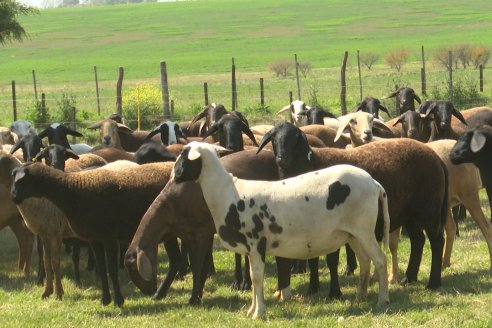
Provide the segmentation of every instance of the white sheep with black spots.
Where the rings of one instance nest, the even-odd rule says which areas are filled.
[[[349,165],[339,165],[284,180],[272,182],[243,180],[234,177],[227,172],[221,164],[214,147],[208,144],[192,143],[184,148],[173,169],[173,175],[176,183],[187,181],[197,181],[201,187],[222,244],[229,250],[249,256],[251,264],[250,268],[253,285],[253,299],[248,314],[256,318],[262,315],[266,309],[264,299],[263,285],[266,255],[271,255],[295,259],[307,259],[332,252],[349,241],[360,261],[360,277],[357,299],[361,300],[366,297],[369,278],[370,260],[374,262],[379,275],[379,293],[378,304],[389,303],[386,261],[385,255],[379,247],[374,234],[378,213],[378,203],[382,204],[384,223],[384,236],[383,241],[387,246],[389,235],[389,218],[387,196],[382,186],[363,170]]]

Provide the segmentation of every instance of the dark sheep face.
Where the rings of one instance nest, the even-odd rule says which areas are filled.
[[[417,98],[415,92],[412,88],[401,88],[397,96],[401,109],[406,110],[404,111],[411,110],[415,110],[414,100]]]
[[[154,294],[157,288],[157,274],[155,266],[152,269],[152,273],[150,281],[145,280],[139,273],[138,269],[137,260],[138,259],[137,252],[136,248],[129,248],[125,254],[124,263],[130,278],[132,281],[142,293],[146,295],[150,295]],[[155,263],[154,252],[145,252],[149,258],[150,263]]]
[[[227,120],[220,124],[218,132],[219,134],[219,142],[222,147],[236,151],[240,151],[244,149],[242,134],[242,125],[241,127],[242,121],[239,119],[230,119],[232,120]]]
[[[194,160],[190,160],[188,157],[190,151],[190,147],[184,147],[174,166],[173,170],[174,174],[174,180],[178,183],[189,181],[196,181],[199,177],[201,173],[202,163],[200,157]]]
[[[24,190],[26,190],[25,183],[24,184],[25,179],[29,174],[29,173],[26,167],[20,166],[22,167],[15,168],[12,172],[13,183],[11,189],[11,196],[13,201],[17,204],[21,204],[24,199],[27,198],[24,194]]]
[[[490,165],[490,159],[486,156],[491,156],[488,148],[490,148],[490,139],[492,136],[492,128],[487,126],[479,126],[465,132],[457,141],[451,150],[450,155],[450,159],[453,164],[470,163],[480,164],[478,162],[485,160],[485,165]]]

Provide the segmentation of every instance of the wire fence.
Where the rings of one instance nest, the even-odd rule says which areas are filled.
[[[459,109],[488,105],[492,95],[492,81],[487,67],[482,70],[476,68],[454,69],[452,72],[432,61],[426,61],[425,82],[426,94],[422,94],[422,62],[407,62],[400,72],[381,64],[373,66],[372,69],[362,68],[359,75],[358,64],[352,60],[346,67],[347,106],[349,110],[359,102],[361,95],[379,98],[392,92],[396,87],[411,86],[424,99],[451,99]],[[297,82],[295,74],[282,78],[276,77],[274,73],[261,67],[235,65],[237,109],[254,118],[253,123],[272,123],[281,120],[271,114],[290,102],[290,97],[297,99],[298,92],[304,101],[321,105],[336,114],[340,114],[341,67],[313,68]],[[91,123],[116,111],[116,89],[117,69],[98,69],[99,76],[96,89],[96,79],[83,81],[53,81],[43,78],[43,72],[27,74],[25,79],[15,81],[15,100],[18,119],[26,119],[44,92],[48,111],[55,112],[61,105],[62,94],[71,97],[76,110],[78,124],[83,126]],[[210,102],[223,103],[228,109],[233,106],[233,96],[231,72],[214,72],[173,76],[171,66],[168,80],[169,94],[173,111],[173,118],[177,120],[188,120],[204,106],[207,98]],[[162,87],[158,69],[155,77],[139,78],[128,74],[123,81],[123,111],[128,110],[130,102],[134,103],[135,88],[143,86],[160,91]],[[11,81],[0,84],[0,115],[3,125],[7,124],[13,120],[13,89]],[[158,121],[163,119],[162,102],[152,104],[153,108],[143,107],[142,116],[150,116],[151,120]],[[394,99],[385,100],[385,105],[396,114]],[[141,101],[147,101],[146,96],[142,94]],[[263,90],[259,79],[263,80]]]

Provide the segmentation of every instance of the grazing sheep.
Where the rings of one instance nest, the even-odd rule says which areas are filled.
[[[390,118],[391,116],[387,108],[383,105],[381,103],[378,99],[371,97],[365,97],[361,102],[357,104],[353,111],[355,112],[360,111],[366,112],[371,114],[376,118],[380,118],[379,111],[380,110],[381,110],[386,113]]]
[[[328,112],[322,108],[320,107],[314,106],[307,109],[302,110],[297,114],[302,116],[306,116],[307,120],[307,125],[324,125],[324,118],[331,118],[336,119],[336,116]]]
[[[432,115],[431,134],[429,141],[432,141],[442,139],[456,139],[460,136],[451,127],[451,122],[452,116],[455,116],[459,121],[465,125],[468,125],[461,113],[457,111],[450,101],[442,100],[427,100],[422,102],[418,110],[418,112],[425,115],[425,117]]]
[[[125,150],[129,152],[134,152],[143,144],[147,141],[146,138],[150,132],[146,131],[134,131],[125,125],[118,123],[111,119],[105,119],[88,127],[88,129],[99,129],[101,138],[102,146],[107,147],[113,147]],[[153,140],[160,141],[159,136],[154,136]]]
[[[11,192],[12,198],[16,204],[21,204],[26,200],[32,197],[41,197],[50,201],[64,213],[70,225],[77,236],[90,242],[94,250],[103,290],[102,302],[105,306],[111,302],[107,274],[108,270],[113,284],[115,305],[123,306],[124,301],[119,284],[117,266],[118,242],[130,242],[143,215],[168,180],[171,172],[172,164],[167,163],[147,164],[131,168],[118,170],[100,169],[70,173],[65,173],[38,163],[33,163],[15,169],[13,173],[14,180]]]
[[[307,125],[307,117],[308,116],[299,114],[304,111],[309,110],[311,107],[305,104],[305,102],[300,100],[295,100],[290,103],[290,104],[285,106],[276,113],[276,115],[278,115],[284,112],[289,110],[291,115],[291,120],[295,125],[300,127],[303,126]]]
[[[23,120],[17,120],[12,123],[9,127],[11,131],[17,135],[19,139],[23,137],[23,136],[27,134],[32,133],[36,134],[36,130],[33,128],[31,123],[27,121]]]
[[[6,127],[0,127],[0,145],[4,145],[8,144],[13,145],[17,142],[18,138],[16,134],[13,132],[12,132],[10,128]]]
[[[203,286],[206,276],[207,260],[212,251],[212,246],[211,242],[215,229],[211,215],[203,196],[200,186],[194,182],[177,184],[171,180],[157,197],[144,215],[125,256],[125,264],[132,280],[139,289],[146,294],[152,293],[156,290],[157,262],[157,245],[163,241],[176,245],[176,236],[188,244],[191,256],[191,267],[193,274],[193,289],[189,304],[197,304],[201,302]],[[271,181],[278,180],[277,170],[273,153],[268,150],[256,155],[256,150],[248,150],[234,153],[219,159],[225,168],[233,175],[243,179]],[[179,251],[175,247],[170,247],[174,254],[170,254],[166,246],[170,261],[168,274],[153,297],[159,299],[165,296],[170,285],[179,268]],[[277,258],[278,272],[290,272],[291,261]],[[282,291],[290,286],[290,276],[285,277],[279,273],[279,278],[277,290]]]
[[[83,135],[77,131],[73,129],[62,124],[57,123],[53,123],[44,130],[37,135],[42,139],[48,137],[49,144],[57,144],[73,150],[75,154],[80,155],[88,152],[93,148],[88,145],[83,143],[73,144],[69,144],[67,137],[67,135],[71,135],[77,137],[82,137]]]
[[[163,145],[168,145],[175,144],[179,143],[179,138],[183,138],[186,142],[186,137],[178,124],[170,121],[167,121],[162,123],[152,130],[146,138],[148,141],[155,135],[159,134]]]
[[[487,195],[490,203],[492,199],[492,172],[490,164],[492,161],[492,127],[488,125],[479,125],[468,130],[458,139],[451,151],[449,156],[452,164],[471,163],[478,167],[483,185],[486,189]]]
[[[259,151],[268,142],[272,141],[280,177],[290,177],[307,172],[339,164],[351,164],[366,170],[374,178],[382,184],[388,194],[389,208],[391,219],[391,232],[401,226],[405,227],[409,235],[412,247],[404,282],[416,282],[418,274],[425,238],[422,230],[425,230],[431,244],[432,258],[430,277],[427,287],[431,289],[438,288],[441,284],[441,267],[442,253],[444,240],[442,230],[447,214],[447,171],[445,166],[439,158],[430,148],[419,142],[408,139],[393,139],[381,141],[346,150],[342,150],[333,148],[311,149],[305,141],[303,134],[294,126],[285,122],[275,127],[270,133],[266,134],[260,144]],[[420,169],[416,170],[415,163],[419,163]]]
[[[397,101],[397,106],[396,110],[399,115],[407,111],[415,111],[415,107],[414,100],[421,104],[421,99],[417,95],[413,89],[408,87],[402,87],[388,95],[381,98],[382,100],[385,99],[396,97]]]
[[[214,148],[207,144],[194,144],[184,148],[173,169],[174,178],[177,183],[188,181],[197,181],[201,186],[221,241],[226,248],[249,256],[254,287],[252,305],[247,314],[256,318],[263,315],[266,309],[263,292],[265,257],[268,254],[290,258],[309,258],[334,251],[346,242],[350,243],[356,251],[361,263],[361,275],[357,297],[360,301],[366,297],[369,277],[370,260],[374,261],[377,270],[380,275],[378,305],[389,303],[386,269],[386,260],[373,234],[366,233],[375,229],[378,215],[378,201],[382,202],[384,217],[384,243],[388,242],[389,226],[388,201],[383,187],[366,172],[353,166],[345,165],[337,166],[276,182],[252,181],[238,179],[232,176],[221,166]]]

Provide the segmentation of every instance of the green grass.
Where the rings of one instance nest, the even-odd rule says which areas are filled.
[[[100,303],[100,291],[93,273],[82,269],[82,286],[76,286],[73,281],[73,272],[69,255],[64,254],[62,259],[63,281],[65,292],[64,299],[60,301],[53,299],[41,300],[42,287],[35,285],[32,278],[26,282],[15,268],[17,250],[13,234],[6,229],[0,231],[0,313],[0,326],[5,327],[179,327],[198,326],[202,327],[223,326],[255,327],[260,326],[277,327],[283,325],[302,327],[324,327],[328,326],[353,327],[377,326],[382,327],[452,327],[456,326],[477,327],[490,327],[492,320],[490,308],[492,301],[492,284],[488,251],[482,235],[471,219],[459,225],[461,236],[456,240],[452,258],[452,266],[444,271],[442,277],[442,288],[436,291],[425,290],[430,268],[430,247],[427,241],[417,283],[404,287],[397,285],[390,286],[390,305],[381,308],[377,306],[377,284],[370,284],[367,302],[354,302],[358,275],[340,278],[343,295],[341,300],[332,300],[327,297],[329,285],[327,267],[321,262],[321,292],[317,295],[309,297],[304,296],[308,286],[308,274],[293,276],[292,283],[294,298],[288,302],[278,303],[272,297],[276,285],[275,266],[271,258],[268,259],[266,277],[266,292],[267,312],[266,317],[258,321],[253,321],[245,316],[251,300],[251,293],[232,291],[229,287],[233,274],[233,254],[223,249],[216,240],[214,255],[217,272],[206,283],[202,305],[197,308],[186,305],[191,293],[192,281],[189,274],[184,281],[174,281],[167,297],[160,301],[154,301],[140,293],[130,281],[124,271],[120,271],[120,280],[126,300],[123,308],[119,309],[112,304],[104,308]],[[408,262],[409,242],[404,236],[399,246],[400,270],[401,275]],[[167,271],[167,260],[160,249],[159,281]],[[81,266],[85,266],[85,251],[83,251]],[[344,269],[344,258],[342,254],[340,272]]]
[[[359,303],[354,301],[358,275],[350,277],[341,277],[341,287],[344,294],[341,300],[327,299],[328,286],[326,266],[321,261],[321,291],[318,295],[310,297],[303,296],[308,286],[308,274],[292,276],[293,300],[279,304],[271,298],[276,285],[275,268],[272,259],[268,258],[266,274],[266,290],[267,314],[265,318],[254,322],[247,318],[245,314],[251,300],[251,293],[231,291],[229,287],[233,273],[233,254],[222,249],[216,239],[214,247],[214,256],[217,273],[206,281],[202,307],[191,307],[186,304],[192,288],[191,274],[183,281],[174,282],[167,297],[160,301],[153,301],[139,292],[129,280],[125,272],[120,271],[120,279],[126,300],[124,308],[120,309],[112,305],[104,307],[100,304],[100,292],[93,273],[82,270],[82,286],[76,286],[73,282],[72,266],[68,255],[63,256],[62,265],[65,294],[63,301],[53,299],[41,300],[42,288],[33,284],[33,279],[25,281],[15,268],[17,247],[12,233],[5,229],[0,232],[0,310],[2,314],[0,321],[1,327],[68,327],[93,327],[97,325],[107,327],[146,326],[155,327],[160,326],[185,327],[196,325],[205,327],[216,326],[269,326],[290,325],[302,327],[322,326],[361,327],[373,326],[390,327],[417,327],[421,326],[444,327],[456,326],[487,327],[491,325],[492,284],[488,250],[481,233],[469,216],[460,226],[460,237],[456,238],[450,267],[444,271],[442,277],[442,288],[434,292],[424,289],[430,270],[430,251],[429,242],[425,245],[418,283],[403,287],[396,285],[390,286],[390,305],[382,308],[377,307],[377,284],[370,285],[368,301]],[[409,240],[403,236],[399,246],[400,274],[404,272],[409,257]],[[160,249],[159,281],[167,271],[167,258]],[[481,191],[482,207],[488,218],[490,214],[485,194]]]
[[[12,120],[10,81],[17,80],[19,119],[31,107],[34,98],[31,70],[36,69],[39,91],[47,94],[49,108],[54,108],[62,92],[77,95],[78,108],[92,112],[91,121],[115,111],[115,89],[118,66],[125,67],[124,91],[144,83],[160,88],[159,61],[167,62],[171,97],[175,102],[176,111],[183,120],[189,118],[204,103],[203,82],[209,82],[209,100],[230,105],[231,93],[230,81],[231,57],[235,58],[237,69],[239,110],[252,112],[259,104],[259,77],[265,78],[265,101],[269,109],[265,119],[288,102],[288,91],[296,92],[295,78],[279,79],[266,69],[269,62],[298,55],[300,60],[313,64],[312,73],[301,79],[302,99],[310,100],[315,90],[321,104],[339,113],[340,66],[344,50],[349,51],[349,65],[347,70],[348,104],[351,108],[359,99],[356,50],[378,52],[383,56],[390,49],[406,47],[412,50],[410,61],[399,74],[387,67],[381,58],[372,71],[362,68],[363,94],[380,97],[390,92],[395,84],[412,86],[420,91],[420,46],[425,45],[429,59],[432,50],[438,47],[466,42],[473,44],[482,43],[489,46],[492,32],[492,2],[484,0],[465,3],[459,0],[415,1],[390,0],[384,1],[332,1],[312,0],[300,2],[292,0],[253,1],[237,0],[210,0],[42,10],[39,15],[20,18],[32,38],[0,48],[0,120],[6,124]],[[443,88],[446,83],[447,73],[430,60],[427,64],[428,74],[428,89]],[[97,65],[101,91],[102,113],[97,116],[93,65]],[[478,70],[468,69],[455,72],[455,79],[471,79],[478,84]],[[490,98],[492,79],[487,69],[485,75],[485,96]],[[470,99],[469,107],[488,103]]]

